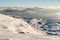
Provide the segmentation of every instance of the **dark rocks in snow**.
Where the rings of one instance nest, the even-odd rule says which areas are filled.
[[[56,32],[56,30],[48,30],[48,32]]]
[[[59,24],[60,24],[60,22],[56,22]]]
[[[21,31],[21,32],[18,33],[20,34],[28,34],[30,32],[25,32]]]
[[[44,31],[48,30],[44,28],[43,31]]]
[[[43,24],[40,22],[38,22],[38,24]]]
[[[18,32],[21,34],[25,34],[25,32]]]
[[[32,20],[30,20],[34,18],[24,18],[24,19],[26,22],[31,24],[32,25],[33,25],[37,28],[39,28],[43,31],[48,35],[60,35],[59,32],[60,34],[60,28],[59,30],[60,26],[57,24],[60,24],[60,22],[55,21],[51,20],[44,20],[46,21],[42,20],[38,20],[37,18],[37,21],[34,25],[33,22],[36,22],[34,21],[33,20],[32,24],[31,23]]]
[[[34,18],[23,18],[27,23],[31,23],[29,22]]]
[[[57,33],[53,33],[45,32],[49,35],[59,35]]]

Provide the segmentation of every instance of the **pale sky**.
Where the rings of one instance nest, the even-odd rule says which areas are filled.
[[[31,6],[35,7],[46,6],[54,6],[52,7],[56,6],[60,7],[60,0],[0,0],[0,6],[4,6],[2,7],[9,6],[15,6],[28,7],[33,7]]]

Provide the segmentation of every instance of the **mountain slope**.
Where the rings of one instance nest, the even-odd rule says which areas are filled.
[[[0,30],[7,30],[13,33],[17,33],[21,32],[24,33],[22,32],[26,33],[30,33],[37,34],[39,33],[31,26],[22,19],[21,18],[19,19],[14,18],[4,15],[0,14]],[[41,32],[40,35],[42,34]]]
[[[25,18],[23,19],[28,23],[38,31],[40,31],[40,30],[44,32],[45,34],[52,35],[60,35],[60,22],[58,21],[49,20],[37,19]]]
[[[34,29],[34,26],[31,26],[22,19],[21,18],[19,19],[11,17],[4,15],[0,14],[0,40],[59,40],[60,37],[54,36],[50,37],[52,36],[47,36],[42,33],[40,29],[38,33],[37,29]],[[34,23],[33,24],[37,22],[37,21],[37,20],[34,19],[33,21],[35,20],[36,22],[33,22]],[[24,35],[27,34],[29,35]],[[42,21],[41,20],[41,22],[42,22]]]

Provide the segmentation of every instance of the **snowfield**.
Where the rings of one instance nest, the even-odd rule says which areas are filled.
[[[45,35],[43,31],[40,29],[37,31],[37,29],[33,27],[37,26],[35,25],[35,26],[27,23],[24,19],[20,18],[19,19],[8,16],[0,14],[0,40],[60,40],[60,36],[49,36]],[[33,25],[35,23],[36,24],[37,20],[36,21],[36,22],[32,22],[36,20],[35,19],[31,21]],[[44,23],[43,22],[43,24],[44,24]]]

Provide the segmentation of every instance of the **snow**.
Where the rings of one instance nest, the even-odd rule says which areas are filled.
[[[17,19],[3,15],[0,14],[0,25],[6,27],[4,26],[9,27],[6,29],[13,32],[17,32],[18,28],[20,30],[21,29],[28,32],[29,30],[30,33],[34,33],[35,32],[36,33],[34,29],[22,19]]]
[[[33,28],[35,27],[31,25],[26,22],[25,21],[24,19],[20,18],[19,19],[8,16],[0,14],[0,40],[59,40],[60,37],[58,36],[48,36],[43,33],[45,32],[42,32],[42,30],[35,31],[38,29]],[[39,21],[35,19],[34,18],[31,22],[34,24]],[[44,20],[41,19],[40,21],[42,22]],[[43,23],[45,23],[44,21]]]

